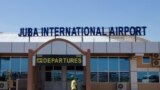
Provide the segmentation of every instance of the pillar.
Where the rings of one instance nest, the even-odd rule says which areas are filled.
[[[137,57],[135,57],[131,59],[130,62],[130,73],[131,75],[130,74],[131,80],[131,90],[138,90],[137,76]]]
[[[90,73],[90,50],[88,48],[86,55],[86,90],[91,90],[91,86]]]
[[[33,90],[33,69],[32,62],[33,50],[29,49],[28,60],[28,69],[27,82],[27,90]]]

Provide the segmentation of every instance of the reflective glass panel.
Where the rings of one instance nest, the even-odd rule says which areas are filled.
[[[28,72],[28,58],[21,58],[21,62],[20,60],[21,64],[21,72]]]
[[[74,70],[68,70],[67,73],[67,80],[70,81],[71,80],[71,76],[74,75],[75,77],[76,74]]]
[[[149,64],[151,61],[152,60],[148,57],[143,57],[143,64]]]
[[[118,58],[110,57],[109,60],[109,71],[118,71]]]
[[[52,80],[57,81],[61,81],[61,80],[62,76],[61,78],[62,74],[61,70],[54,70],[51,72],[52,76]]]
[[[158,83],[159,81],[159,72],[149,72],[149,82],[152,83]]]
[[[12,79],[15,80],[20,77],[20,58],[17,57],[16,59],[16,57],[14,58],[15,57],[11,58],[11,67]]]
[[[97,77],[97,72],[91,72],[91,81],[95,82],[98,81],[97,79],[98,75]]]
[[[52,81],[52,77],[51,72],[45,72],[45,80],[48,81]]]
[[[11,58],[11,71],[14,72],[20,72],[20,58]]]
[[[99,75],[98,74],[99,82],[108,82],[108,72],[100,72],[98,73]]]
[[[84,81],[84,72],[82,71],[76,71],[76,78],[78,82],[80,82]]]
[[[10,69],[10,65],[9,67],[10,63],[10,58],[5,57],[1,57],[3,58],[0,58],[0,81],[5,81],[7,76],[6,76]]]
[[[91,72],[97,72],[97,58],[91,58],[91,63],[90,68],[91,66]]]
[[[57,81],[61,81],[62,77],[62,67],[60,66],[54,66],[54,70],[52,70],[51,74],[52,72],[52,80]]]
[[[146,83],[150,82],[149,81],[148,77],[147,72],[137,72],[137,76],[138,82]]]
[[[101,72],[108,72],[108,58],[98,58],[98,71]]]
[[[129,62],[129,58],[119,58],[120,64],[120,71],[129,71],[130,63]]]
[[[119,80],[118,81],[119,75],[119,73],[117,72],[109,72],[109,82],[118,82]]]
[[[130,73],[128,72],[120,72],[120,82],[129,82],[130,80]]]

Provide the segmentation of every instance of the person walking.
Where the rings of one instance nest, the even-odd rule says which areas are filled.
[[[77,90],[77,84],[75,76],[72,75],[71,78],[71,90]]]

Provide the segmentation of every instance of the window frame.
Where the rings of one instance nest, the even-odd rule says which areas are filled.
[[[110,76],[109,78],[111,72],[112,73],[117,73],[118,75],[118,81],[114,81],[113,83],[117,82],[128,82],[126,83],[130,82],[131,79],[130,74],[130,58],[128,57],[118,56],[114,57],[116,56],[93,56],[93,58],[92,56],[90,60],[92,60],[94,58],[95,61],[96,59],[96,65],[92,65],[97,67],[95,67],[96,69],[96,71],[92,71],[91,69],[90,73],[92,77],[92,75],[93,72],[95,76],[96,74],[96,80],[94,80],[92,81],[92,78],[91,78],[91,82],[93,82],[97,82],[95,83],[101,82],[99,78],[99,73],[103,73],[100,71],[99,70],[99,62],[100,58],[106,58],[108,65],[108,70],[106,72],[108,77],[106,78],[109,79],[102,83],[111,83],[113,82],[110,82]],[[120,64],[121,66],[120,62],[120,58],[127,58],[129,61],[129,65],[128,69],[129,67],[128,71],[124,70],[125,71],[121,70],[123,71],[120,70]],[[111,70],[110,69],[110,62],[109,64],[110,60],[109,58],[117,58],[118,64],[117,68],[118,66],[118,70],[117,71]],[[120,78],[120,74],[122,73],[129,73],[129,77],[128,81],[124,81],[121,79]],[[92,66],[90,62],[90,64],[90,69]]]
[[[151,64],[151,57],[143,57],[142,64]],[[149,63],[144,62],[145,59],[143,58],[149,58],[150,62],[149,60]]]
[[[145,83],[147,84],[151,84],[158,83],[156,84],[160,83],[160,72],[158,71],[138,71],[137,74],[137,83],[143,83],[141,84]],[[150,81],[149,77],[145,78],[149,81],[145,82],[141,82],[143,81],[139,82],[138,79],[138,73],[146,73],[147,76],[150,76],[150,73],[158,73],[159,80],[158,78],[159,81],[157,82],[150,82]]]

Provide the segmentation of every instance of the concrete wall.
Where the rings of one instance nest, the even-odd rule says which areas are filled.
[[[138,90],[160,90],[160,84],[156,83],[151,83],[153,84],[138,84]]]
[[[90,49],[92,53],[139,53],[137,54],[146,53],[160,53],[160,42],[85,42],[81,43],[79,42],[75,42],[75,44],[84,50]],[[34,50],[40,46],[44,43],[27,43],[15,42],[11,43],[7,42],[0,42],[0,53],[28,53],[28,49],[32,49]],[[40,54],[73,54],[79,54],[79,52],[70,45],[64,42],[58,41],[57,42],[51,43],[46,46],[41,50],[37,53]]]
[[[91,83],[91,90],[117,90],[117,84],[115,83]],[[130,83],[127,83],[126,86],[126,90],[131,90],[130,87]]]
[[[152,63],[148,64],[144,64],[142,63],[143,57],[144,56],[137,56],[133,58],[130,60],[130,66],[131,80],[131,90],[159,90],[160,88],[160,83],[138,83],[137,78],[137,72],[140,71],[149,72],[153,71],[160,72],[160,71],[159,67],[154,67],[153,68]]]

